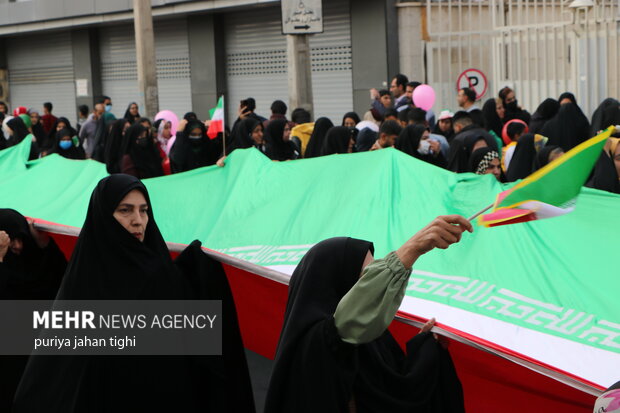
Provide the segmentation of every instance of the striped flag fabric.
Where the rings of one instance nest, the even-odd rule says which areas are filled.
[[[615,127],[611,126],[598,135],[582,143],[529,176],[511,188],[498,194],[491,213],[481,215],[478,219],[479,224],[489,227],[525,222],[558,216],[574,211],[575,200],[601,153],[602,148],[607,140],[615,131]]]
[[[208,129],[207,134],[210,139],[215,139],[219,133],[224,133],[224,96],[221,96],[218,101],[216,107],[210,110],[210,114],[211,122]]]

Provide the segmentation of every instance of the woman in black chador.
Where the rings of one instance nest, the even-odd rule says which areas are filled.
[[[265,407],[265,413],[303,412],[340,413],[354,412],[363,413],[376,412],[405,413],[434,412],[458,413],[464,411],[462,389],[449,354],[429,331],[435,321],[428,322],[423,331],[408,342],[406,355],[387,329],[403,299],[412,266],[418,257],[436,247],[444,249],[460,240],[463,230],[472,231],[471,224],[461,216],[453,215],[438,218],[421,230],[396,251],[371,263],[374,249],[370,242],[349,238],[333,238],[317,243],[303,258],[290,279],[288,301]]]
[[[36,230],[20,213],[12,209],[0,209],[0,300],[54,300],[67,265],[66,259],[52,238],[45,234]],[[27,362],[28,356],[0,356],[0,412],[9,412],[15,392]]]
[[[195,241],[173,262],[153,217],[153,211],[146,188],[136,177],[117,173],[101,180],[93,191],[85,220],[57,298],[61,300],[134,300],[213,299],[222,300],[223,317],[226,321],[223,327],[223,356],[33,356],[30,360],[16,394],[13,412],[56,412],[60,413],[105,412],[154,412],[158,411],[183,412],[254,412],[254,407],[249,376],[231,292],[221,265],[206,256],[200,249],[200,242]]]

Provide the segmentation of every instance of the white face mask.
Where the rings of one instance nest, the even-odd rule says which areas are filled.
[[[14,117],[11,116],[7,116],[2,124],[2,130],[5,137],[7,140],[11,135],[12,137],[12,132],[8,126],[7,123],[7,122]]]
[[[425,140],[421,140],[418,148],[418,152],[422,155],[428,155],[430,152],[430,144],[426,138]]]

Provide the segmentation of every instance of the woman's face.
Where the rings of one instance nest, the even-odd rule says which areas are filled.
[[[501,172],[500,167],[500,161],[498,158],[494,158],[486,169],[485,174],[492,174],[497,178],[495,179],[500,180],[500,176]]]
[[[138,112],[138,108],[137,104],[132,104],[130,107],[129,111],[132,116],[137,116]]]
[[[343,126],[351,128],[356,126],[354,119],[348,117],[344,119],[344,124]]]
[[[452,120],[450,119],[441,119],[443,120],[439,120],[439,127],[442,132],[449,132],[452,126]]]
[[[472,153],[476,150],[480,148],[483,148],[488,146],[485,140],[484,139],[480,139],[475,142],[475,143],[472,150]]]
[[[64,141],[70,141],[73,139],[69,136],[64,136],[59,140]]]
[[[145,130],[141,132],[141,134],[136,139],[136,143],[139,147],[143,148],[147,148],[149,144],[149,131]]]
[[[145,234],[146,227],[148,223],[148,205],[142,192],[136,189],[134,189],[127,194],[120,202],[113,214],[114,218],[131,234],[136,237],[139,241],[143,242]]]
[[[263,142],[263,128],[261,124],[258,124],[253,130],[251,133],[251,137],[255,144],[262,144]]]
[[[65,128],[66,128],[66,124],[64,122],[60,121],[61,122],[58,122],[56,129],[56,131],[59,131]]]
[[[162,132],[162,136],[166,139],[170,139],[171,135],[171,122],[167,121]]]
[[[505,115],[505,109],[501,100],[497,100],[499,101],[496,101],[496,112],[500,119],[504,119]]]
[[[34,125],[38,124],[39,120],[39,113],[35,112],[31,112],[30,115],[30,117],[32,125]]]
[[[430,132],[427,130],[425,130],[422,135],[421,139],[424,140],[428,139],[430,136]]]
[[[517,99],[516,98],[514,91],[510,91],[506,96],[505,100],[506,104],[508,104],[513,102]]]
[[[194,139],[198,139],[202,138],[202,130],[199,128],[195,128],[191,130],[189,136]]]
[[[289,125],[287,123],[283,131],[283,141],[285,141],[285,142],[290,140],[291,133],[291,129]]]

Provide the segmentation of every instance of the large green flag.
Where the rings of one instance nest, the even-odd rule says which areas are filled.
[[[378,258],[397,248],[437,215],[458,213],[467,217],[490,203],[498,194],[512,186],[499,184],[492,175],[456,174],[417,160],[394,149],[285,162],[272,162],[254,149],[233,151],[224,168],[208,167],[166,177],[144,180],[152,199],[155,217],[166,241],[186,244],[197,238],[210,248],[289,275],[311,245],[331,236],[350,236],[374,241]],[[617,381],[617,369],[608,366],[620,366],[620,302],[617,298],[617,249],[620,244],[620,232],[614,229],[620,209],[620,195],[583,188],[578,198],[575,212],[557,218],[489,229],[480,227],[447,250],[430,251],[416,263],[400,310],[424,317],[435,316],[445,324],[603,386]],[[97,162],[67,160],[55,155],[30,163],[17,156],[6,156],[0,151],[0,171],[17,171],[0,180],[0,207],[12,207],[26,215],[81,228],[89,198],[98,180],[106,175],[105,166]]]

